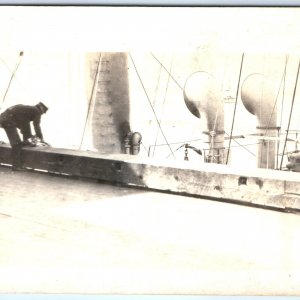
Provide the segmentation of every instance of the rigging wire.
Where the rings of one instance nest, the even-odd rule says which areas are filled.
[[[281,134],[281,130],[283,117],[283,109],[285,94],[286,81],[287,65],[289,57],[290,56],[286,55],[285,63],[285,67],[283,81],[283,88],[282,97],[281,112],[280,121],[280,125],[278,133],[278,137],[280,138]],[[277,152],[276,165],[277,170],[278,168],[278,163],[279,155],[278,155],[280,147],[280,139],[277,144]]]
[[[162,108],[161,117],[162,118],[163,113],[166,101],[167,94],[169,86],[170,76],[169,74],[167,81],[166,87],[164,95],[164,100]],[[159,128],[158,126],[157,130],[155,143],[153,151],[153,155],[151,156],[154,156],[156,145],[158,140]],[[174,56],[172,55],[170,70],[170,74],[171,73],[173,65],[173,60]],[[162,120],[161,121],[160,119],[159,124],[161,124]]]
[[[203,139],[194,139],[192,140],[187,141],[183,141],[177,142],[169,143],[169,145],[174,145],[187,143],[192,142],[200,141]],[[157,144],[156,147],[163,146],[167,146],[167,144]],[[148,146],[151,147],[155,145],[153,145]]]
[[[93,101],[95,93],[95,90],[96,84],[98,80],[100,71],[102,57],[102,53],[101,51],[99,55],[97,67],[94,79],[91,93],[89,101],[89,103],[86,118],[83,133],[81,139],[81,141],[79,146],[79,150],[81,150],[83,142],[85,135],[88,122],[90,112],[91,104]]]
[[[10,87],[13,79],[15,75],[15,74],[17,71],[21,62],[24,52],[22,50],[19,54],[19,59],[15,67],[14,71],[13,71],[10,79],[6,90],[2,100],[1,106],[1,108],[4,103],[6,97]]]
[[[281,134],[281,130],[283,119],[283,109],[284,103],[285,93],[286,77],[286,73],[287,65],[289,57],[289,55],[286,55],[286,58],[285,73],[283,85],[283,93],[282,98],[281,109],[280,124],[280,128],[279,135]]]
[[[257,145],[260,143],[258,142],[254,142],[256,143],[251,143],[243,145],[242,145],[238,143],[238,145],[232,145],[231,148],[235,148],[240,147],[245,149],[243,150],[245,150],[251,154],[251,155],[256,156],[255,154],[245,147],[248,146],[252,146]],[[201,149],[204,150],[219,149],[219,148],[205,148]],[[174,153],[179,149],[185,145],[187,143],[185,143],[183,144],[174,151]],[[224,147],[224,149],[228,149],[228,147]],[[167,158],[171,155],[169,154],[166,158]],[[163,146],[162,144],[161,146]]]
[[[253,152],[246,148],[245,146],[252,145],[254,144],[249,144],[243,145],[239,143],[236,139],[232,138],[232,135],[230,135],[225,131],[226,134],[230,137],[231,137],[231,138],[234,142],[238,144],[239,145],[233,146],[230,147],[241,147],[252,155],[255,156],[256,156]],[[257,144],[259,143],[254,143]]]
[[[230,136],[229,144],[227,153],[226,162],[226,166],[228,163],[229,155],[231,146],[231,142],[232,138],[234,124],[236,112],[238,96],[240,83],[242,71],[244,56],[244,52],[242,55],[240,69],[238,83],[237,87],[235,103],[233,116],[231,129]]]
[[[240,147],[244,148],[247,151],[254,156],[256,156],[255,154],[251,152],[246,148],[244,147],[248,146],[252,146],[260,144],[257,142],[254,143],[251,143],[243,145],[232,145],[231,148]],[[184,146],[187,143],[184,143],[175,150],[174,153]],[[209,148],[203,148],[202,150],[206,151],[207,150],[212,150]],[[224,147],[224,149],[229,149],[226,147]],[[166,158],[167,158],[171,155],[169,154]],[[211,148],[214,149],[220,149],[218,148]]]
[[[177,81],[167,69],[158,59],[152,52],[151,54],[153,57],[163,68],[169,75],[180,89],[183,90],[183,89],[179,83]]]
[[[284,145],[282,159],[281,157],[280,171],[282,168],[283,161],[286,145],[289,132],[289,130],[293,109],[295,98],[298,82],[299,73],[300,67],[300,59],[299,61],[298,68],[297,72],[295,85],[293,95],[291,106],[288,122],[288,124],[286,134]]]
[[[236,139],[237,138],[232,138],[232,140],[238,145],[234,146],[230,146],[233,147],[240,147],[245,149],[243,150],[245,150],[251,154],[251,155],[256,156],[255,154],[245,147],[246,146],[250,145],[254,145],[253,143],[249,144],[243,145],[239,143]],[[169,145],[185,144],[188,143],[202,141],[202,140],[200,137],[199,139],[195,139],[186,141],[182,141],[178,142],[169,143]],[[167,144],[157,144],[156,147],[165,146],[167,146]],[[150,148],[154,146],[155,145],[150,145],[148,151],[149,154],[150,152]],[[226,132],[225,130],[225,134],[228,136],[231,136]],[[222,142],[215,142],[215,144],[218,143],[224,143]],[[257,144],[259,143],[254,143]],[[241,137],[243,137],[242,135]]]
[[[160,65],[158,77],[156,85],[155,94],[153,102],[153,107],[155,107],[156,101],[158,95],[158,91],[161,79],[162,69],[162,65]],[[150,129],[151,129],[152,119],[151,121],[150,119],[149,124]],[[148,151],[148,156],[150,156],[150,154]],[[149,146],[149,150],[150,152],[150,148]],[[154,156],[154,153],[153,154]]]
[[[170,151],[174,158],[175,158],[175,156],[172,149],[169,144],[160,124],[158,118],[150,100],[150,99],[147,93],[144,85],[141,78],[139,73],[137,69],[133,59],[130,53],[129,54],[130,58],[132,62],[136,72],[141,84],[147,98],[149,104],[156,120],[158,124],[160,130],[168,146]]]
[[[198,139],[189,140],[181,141],[177,142],[169,143],[169,145],[173,145],[187,143],[193,142],[202,141],[202,138],[200,138]],[[157,144],[156,146],[158,147],[159,146],[167,146],[167,144]],[[238,143],[233,137],[233,140],[238,144],[239,144],[240,147],[243,147],[243,145]],[[242,136],[237,136],[240,138],[245,138],[245,136],[241,135]],[[222,142],[214,142],[217,143],[224,143]],[[229,135],[226,131],[225,134]],[[151,147],[155,145],[150,145],[150,147]]]
[[[155,96],[153,102],[153,106],[155,106],[158,93],[159,84],[161,79],[162,69],[162,65],[160,65],[158,78],[155,91]]]
[[[176,84],[182,91],[183,89],[176,79],[172,75],[167,69],[159,60],[152,52],[151,54],[153,57],[162,67],[170,76]],[[243,146],[244,145],[239,144],[234,138],[232,138],[232,133],[230,136],[227,132],[226,134],[231,137],[231,140],[235,141],[236,143],[242,147],[247,151],[253,155],[256,155],[254,154]],[[244,57],[244,52],[243,55]],[[195,139],[194,141],[196,141]],[[238,94],[238,91],[237,92]]]
[[[147,153],[147,149],[145,145],[144,145],[142,141],[141,144],[143,147],[146,153]]]
[[[185,144],[183,144],[179,146],[174,152],[175,153],[180,149],[183,147],[184,147]],[[172,155],[170,153],[166,158],[168,158]]]
[[[30,92],[29,91],[22,83],[19,79],[16,73],[15,72],[14,78],[24,90],[30,97],[32,97],[32,93]],[[13,72],[12,70],[4,60],[4,59],[0,57],[0,60],[10,73],[12,74]]]

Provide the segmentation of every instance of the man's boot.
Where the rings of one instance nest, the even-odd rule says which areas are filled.
[[[18,143],[18,144],[12,146],[12,170],[15,171],[22,170],[22,164],[21,155],[22,143]]]

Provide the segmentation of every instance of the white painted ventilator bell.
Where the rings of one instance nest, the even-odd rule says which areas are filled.
[[[203,133],[207,139],[206,143],[209,145],[209,154],[204,153],[206,162],[219,163],[224,163],[224,107],[221,93],[221,89],[218,82],[214,78],[213,76],[208,73],[203,71],[192,73],[186,80],[183,94],[185,103],[189,111],[196,117],[203,120],[202,122]]]

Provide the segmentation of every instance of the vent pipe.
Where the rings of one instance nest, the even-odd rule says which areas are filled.
[[[258,142],[257,167],[261,168],[266,168],[275,169],[276,143],[275,139],[278,135],[277,119],[276,98],[274,91],[269,81],[261,74],[255,74],[250,75],[244,80],[241,91],[241,99],[246,109],[252,114],[256,116],[257,120],[256,132],[259,137]]]
[[[184,100],[187,107],[192,114],[198,118],[203,119],[204,128],[203,132],[207,137],[210,148],[208,155],[207,154],[204,161],[216,163],[224,163],[224,109],[221,97],[220,89],[215,80],[211,75],[205,72],[196,72],[191,74],[186,81],[184,88]]]

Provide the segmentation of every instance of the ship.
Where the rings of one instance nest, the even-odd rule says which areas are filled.
[[[50,109],[44,122],[45,131],[51,146],[37,143],[36,147],[23,149],[24,169],[94,179],[131,186],[209,198],[219,201],[226,201],[296,212],[300,209],[300,173],[300,157],[298,137],[300,130],[297,126],[297,88],[300,62],[297,57],[289,54],[272,55],[244,53],[224,54],[197,51],[190,53],[159,53],[111,52],[77,53],[68,52],[47,54],[21,51],[14,56],[10,53],[1,53],[2,101],[1,110],[19,102],[30,104],[34,99],[46,101]],[[0,146],[0,160],[2,165],[11,165],[10,148],[5,136],[1,136],[4,141]]]

